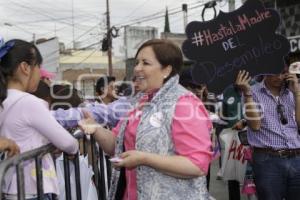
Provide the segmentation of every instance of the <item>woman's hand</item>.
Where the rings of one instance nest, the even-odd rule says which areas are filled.
[[[117,163],[113,163],[114,167],[120,168],[121,167],[125,167],[129,169],[133,169],[136,168],[136,167],[144,164],[144,159],[145,161],[146,155],[147,153],[139,151],[133,150],[129,150],[131,151],[127,151],[119,155],[119,157],[123,160]]]
[[[0,151],[7,151],[8,153],[8,157],[11,157],[20,153],[20,150],[18,145],[12,140],[6,138],[2,138],[1,136],[0,141]]]
[[[85,134],[90,135],[95,133],[98,127],[101,127],[101,125],[96,122],[93,117],[89,112],[85,111],[83,111],[84,120],[83,118],[81,121],[79,121],[78,125],[79,127]]]
[[[250,75],[249,77],[249,72],[248,72],[244,70],[240,71],[239,72],[236,79],[235,85],[242,91],[244,95],[248,95],[250,93],[251,89],[251,87],[249,83],[251,79]]]

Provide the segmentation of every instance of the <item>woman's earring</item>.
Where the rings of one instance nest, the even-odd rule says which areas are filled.
[[[162,77],[165,79],[168,77],[166,75]]]

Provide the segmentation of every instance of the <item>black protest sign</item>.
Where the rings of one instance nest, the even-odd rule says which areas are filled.
[[[288,39],[290,43],[291,49],[289,50],[293,53],[294,52],[300,52],[300,35],[296,36],[290,37]]]
[[[204,22],[195,21],[188,24],[186,31],[187,38],[182,45],[183,52],[187,58],[195,61],[192,74],[194,81],[200,84],[207,84],[209,90],[218,94],[222,92],[227,86],[234,82],[239,70],[246,70],[253,76],[260,74],[276,74],[281,72],[284,67],[283,57],[289,52],[289,41],[284,37],[274,33],[279,24],[280,20],[279,14],[274,9],[266,9],[259,0],[247,0],[243,6],[233,12],[227,13],[220,12],[217,18],[210,21]]]

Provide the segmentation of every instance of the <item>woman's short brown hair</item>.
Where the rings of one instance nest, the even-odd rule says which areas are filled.
[[[172,66],[172,70],[170,74],[165,80],[165,81],[179,73],[183,65],[183,58],[182,53],[179,47],[175,44],[169,40],[163,39],[151,39],[142,44],[137,51],[135,58],[136,58],[139,53],[143,48],[148,47],[152,47],[153,50],[156,57],[156,58],[163,67],[164,68],[168,66],[168,65]]]

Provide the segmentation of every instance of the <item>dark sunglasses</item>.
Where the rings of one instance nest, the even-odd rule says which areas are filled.
[[[282,104],[278,104],[277,107],[277,111],[279,115],[281,123],[284,125],[285,125],[289,122],[288,121],[284,113],[285,113],[285,109],[283,105]]]

